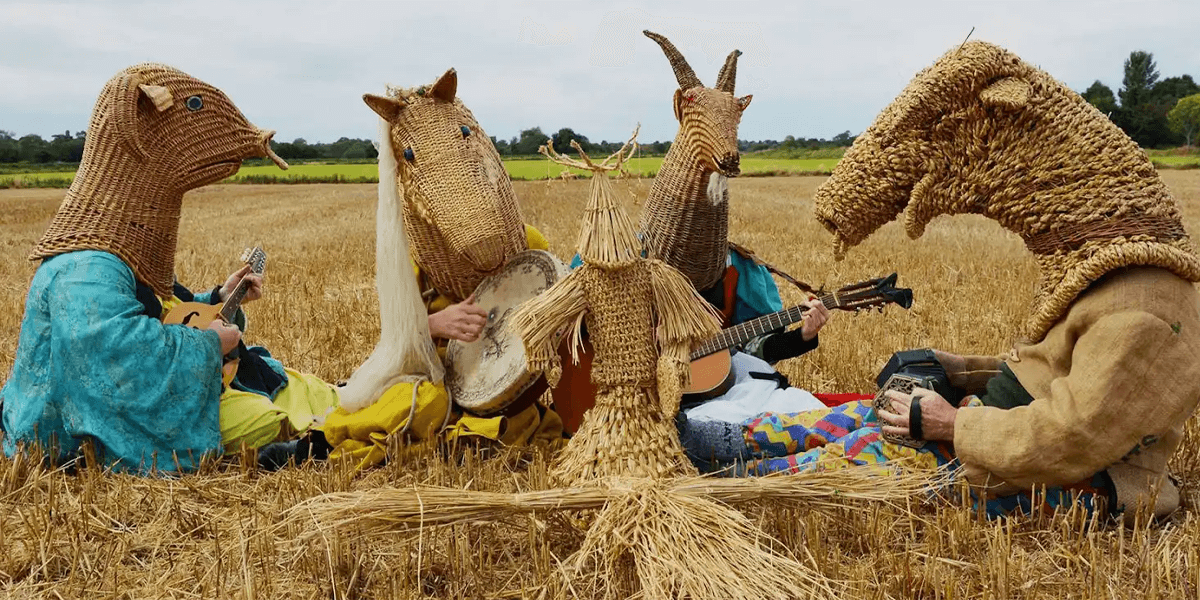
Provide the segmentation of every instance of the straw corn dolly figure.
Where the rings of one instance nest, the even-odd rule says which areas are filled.
[[[51,460],[62,463],[78,453],[84,440],[91,440],[101,462],[121,469],[169,471],[194,468],[204,455],[258,446],[306,431],[317,416],[337,402],[336,392],[321,380],[286,369],[262,350],[239,346],[240,333],[234,326],[216,322],[206,330],[164,325],[159,319],[179,300],[193,300],[192,293],[175,282],[175,251],[183,193],[233,175],[244,158],[268,156],[284,169],[287,165],[268,148],[272,132],[253,127],[221,91],[171,67],[145,63],[122,70],[106,83],[95,106],[79,171],[51,224],[30,257],[42,261],[31,284],[12,374],[1,393],[6,454],[13,454],[22,443],[51,447]],[[240,347],[242,362],[230,388],[222,390],[222,356]],[[213,291],[194,295],[195,301],[217,303],[235,287],[243,269]],[[261,282],[254,282],[250,298],[261,293]]]
[[[705,299],[721,313],[723,327],[735,325],[784,309],[772,274],[742,247],[731,247],[728,238],[729,204],[728,178],[740,174],[737,132],[743,111],[749,106],[752,96],[734,96],[739,50],[729,53],[712,89],[703,85],[679,50],[667,38],[646,30],[645,35],[659,44],[669,61],[679,86],[674,92],[673,109],[680,126],[644,206],[640,223],[650,254],[684,273]],[[805,302],[810,309],[802,326],[789,331],[781,329],[752,338],[732,356],[736,384],[726,393],[703,403],[686,403],[679,419],[679,430],[690,458],[705,471],[721,467],[711,460],[714,445],[737,439],[742,421],[765,411],[797,412],[825,407],[820,401],[806,390],[788,386],[771,365],[818,348],[818,333],[830,316],[828,310],[816,299]]]
[[[644,258],[631,221],[613,200],[607,172],[621,168],[637,132],[621,150],[596,164],[572,141],[582,161],[561,157],[548,144],[539,150],[558,164],[592,172],[589,201],[577,248],[583,265],[517,310],[513,323],[522,334],[530,367],[544,371],[553,386],[561,373],[559,346],[567,329],[573,356],[579,347],[582,326],[586,322],[595,354],[591,376],[598,389],[595,405],[584,414],[582,425],[555,460],[550,479],[560,486],[604,487],[610,497],[591,526],[580,549],[565,561],[563,572],[574,592],[590,587],[604,597],[626,597],[637,592],[647,598],[801,597],[807,584],[830,594],[824,581],[799,562],[777,555],[760,544],[761,535],[742,513],[706,498],[681,495],[670,490],[662,481],[696,474],[678,441],[674,423],[681,392],[689,377],[689,355],[693,344],[718,332],[718,317],[682,274],[658,259]],[[631,554],[639,578],[632,590],[614,576],[626,554]],[[593,578],[579,575],[594,568]]]
[[[457,73],[451,68],[431,84],[408,89],[389,88],[387,95],[364,94],[364,101],[380,118],[380,186],[377,216],[377,283],[381,314],[381,339],[374,352],[341,390],[342,407],[328,418],[323,428],[337,456],[351,456],[364,468],[385,457],[388,437],[399,432],[414,440],[428,439],[445,424],[447,438],[483,438],[511,444],[561,437],[561,419],[554,413],[536,404],[514,415],[482,418],[451,410],[440,383],[442,366],[429,366],[422,344],[412,338],[414,326],[435,339],[441,354],[449,337],[474,342],[486,321],[486,312],[473,303],[472,292],[486,276],[497,271],[514,255],[527,249],[547,250],[547,242],[535,228],[525,225],[510,180],[489,137],[457,96]],[[429,325],[412,323],[407,277],[400,269],[413,269]],[[416,374],[425,377],[418,394],[412,391]]]
[[[642,258],[642,247],[626,214],[613,200],[607,172],[619,168],[634,140],[601,163],[593,163],[574,140],[571,145],[579,152],[583,162],[561,157],[548,144],[539,150],[561,165],[592,171],[591,191],[577,248],[583,264],[539,296],[525,303],[514,317],[514,324],[521,332],[530,368],[545,372],[549,383],[555,386],[562,371],[558,351],[561,330],[569,327],[573,354],[580,343],[581,329],[585,321],[595,353],[591,376],[598,389],[595,405],[585,413],[581,427],[565,448],[556,474],[564,485],[617,474],[657,477],[695,472],[681,450],[674,424],[681,392],[687,382],[690,351],[694,343],[712,336],[720,329],[714,313],[680,273],[659,260]]]
[[[855,143],[815,197],[815,215],[834,236],[838,256],[899,215],[910,237],[917,238],[937,215],[972,213],[985,215],[1021,237],[1041,270],[1024,328],[1027,338],[1003,357],[938,354],[954,386],[971,394],[958,409],[934,393],[892,394],[892,411],[880,412],[890,432],[914,431],[910,402],[919,402],[924,439],[931,440],[920,453],[942,465],[956,455],[971,483],[987,487],[989,513],[1030,509],[1030,489],[1046,485],[1048,505],[1070,501],[1073,492],[1088,506],[1098,496],[1130,520],[1143,507],[1162,517],[1179,507],[1179,491],[1166,474],[1166,463],[1181,441],[1183,426],[1200,399],[1200,299],[1192,282],[1200,281],[1200,262],[1182,225],[1179,207],[1143,151],[1106,117],[1063,84],[1004,49],[984,42],[969,42],[921,72]],[[891,454],[873,426],[789,460],[764,461],[763,470],[793,470],[810,466],[813,459],[838,455],[850,463],[870,462]],[[749,426],[747,441],[756,449],[798,423],[797,416],[777,416]]]

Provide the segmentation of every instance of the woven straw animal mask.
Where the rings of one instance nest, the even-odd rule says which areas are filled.
[[[742,52],[735,50],[729,54],[719,74],[715,88],[705,87],[677,48],[663,36],[649,31],[642,32],[661,46],[675,73],[680,88],[674,92],[673,104],[674,114],[680,125],[680,133],[676,139],[708,169],[729,177],[740,175],[740,157],[737,141],[737,132],[742,112],[749,106],[753,96],[749,95],[738,98],[734,96],[737,60]]]
[[[1200,280],[1200,265],[1181,222],[1179,208],[1143,151],[1107,118],[1070,89],[1004,49],[984,42],[971,42],[949,53],[921,72],[857,140],[815,196],[815,216],[835,237],[835,254],[839,256],[903,212],[905,229],[911,238],[920,237],[929,221],[939,215],[974,213],[985,215],[1021,236],[1038,261],[1041,276],[1026,334],[1037,341],[1081,291],[1106,272],[1128,264],[1165,267],[1192,281]]]
[[[438,291],[460,299],[469,296],[484,277],[502,267],[510,256],[526,248],[525,226],[509,177],[491,141],[468,110],[456,96],[457,76],[452,68],[431,85],[409,90],[395,90],[387,96],[364,95],[364,102],[391,125],[392,142],[398,165],[398,184],[403,191],[405,223],[418,264]]]
[[[270,150],[269,143],[274,132],[253,127],[221,90],[173,68],[155,64],[141,64],[123,70],[106,83],[94,109],[89,127],[82,161],[74,181],[51,226],[35,248],[31,258],[43,258],[74,250],[89,249],[111,251],[130,265],[136,276],[161,296],[170,296],[174,279],[174,255],[182,195],[187,191],[236,174],[244,158],[269,157],[283,169],[288,165]]]

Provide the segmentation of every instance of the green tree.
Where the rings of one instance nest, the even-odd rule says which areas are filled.
[[[34,134],[29,134],[18,139],[19,155],[21,161],[37,163],[44,163],[51,162],[52,158],[50,152],[48,143],[38,135]]]
[[[1152,53],[1139,50],[1131,53],[1124,63],[1123,85],[1118,94],[1121,104],[1114,120],[1131,138],[1142,146],[1151,147],[1155,145],[1159,138],[1155,119],[1156,112],[1151,102],[1151,95],[1154,84],[1159,80],[1159,74]]]
[[[1101,112],[1107,115],[1111,115],[1116,112],[1117,108],[1116,98],[1110,87],[1097,80],[1081,95],[1085,100],[1095,107]]]
[[[8,131],[0,130],[0,163],[14,163],[20,160],[20,156],[19,145],[14,133]]]
[[[513,144],[513,154],[518,155],[536,155],[538,152],[538,147],[546,142],[550,138],[538,127],[520,131],[519,139]]]
[[[1167,113],[1169,125],[1175,133],[1184,136],[1186,145],[1190,146],[1195,136],[1200,130],[1200,92],[1177,100],[1176,106]]]
[[[572,140],[577,141],[581,147],[586,152],[591,150],[591,145],[586,137],[578,134],[569,128],[562,128],[550,138],[555,150],[560,153],[568,153],[572,151],[570,144]]]

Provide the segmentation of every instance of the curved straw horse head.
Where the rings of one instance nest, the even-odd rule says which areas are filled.
[[[413,245],[415,261],[438,291],[460,300],[470,295],[483,278],[499,269],[514,254],[527,248],[524,223],[509,177],[492,142],[470,112],[456,96],[457,74],[452,68],[431,85],[408,89],[393,89],[385,96],[366,94],[363,101],[389,124],[391,141],[397,163],[397,184],[403,197],[403,220]]]

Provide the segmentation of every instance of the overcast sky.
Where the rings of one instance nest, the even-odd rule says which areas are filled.
[[[1003,45],[1080,92],[1097,79],[1118,90],[1124,60],[1133,49],[1152,52],[1163,77],[1188,74],[1200,79],[1200,0],[885,1],[709,2],[554,2],[214,0],[138,2],[0,2],[0,130],[43,135],[85,129],[97,92],[117,70],[144,61],[168,63],[223,89],[256,125],[278,131],[277,140],[333,141],[340,137],[373,137],[376,117],[360,100],[363,92],[381,92],[386,83],[407,86],[430,82],[451,66],[459,72],[459,95],[489,134],[508,139],[526,127],[539,126],[549,134],[566,125],[595,141],[623,139],[641,121],[641,141],[672,139],[677,128],[669,105],[676,82],[659,46],[639,33],[648,28],[668,36],[683,52],[703,82],[711,86],[728,51],[741,49],[736,93],[755,95],[738,132],[741,139],[781,139],[786,135],[829,138],[845,130],[859,134],[916,73],[975,30],[971,38]]]

